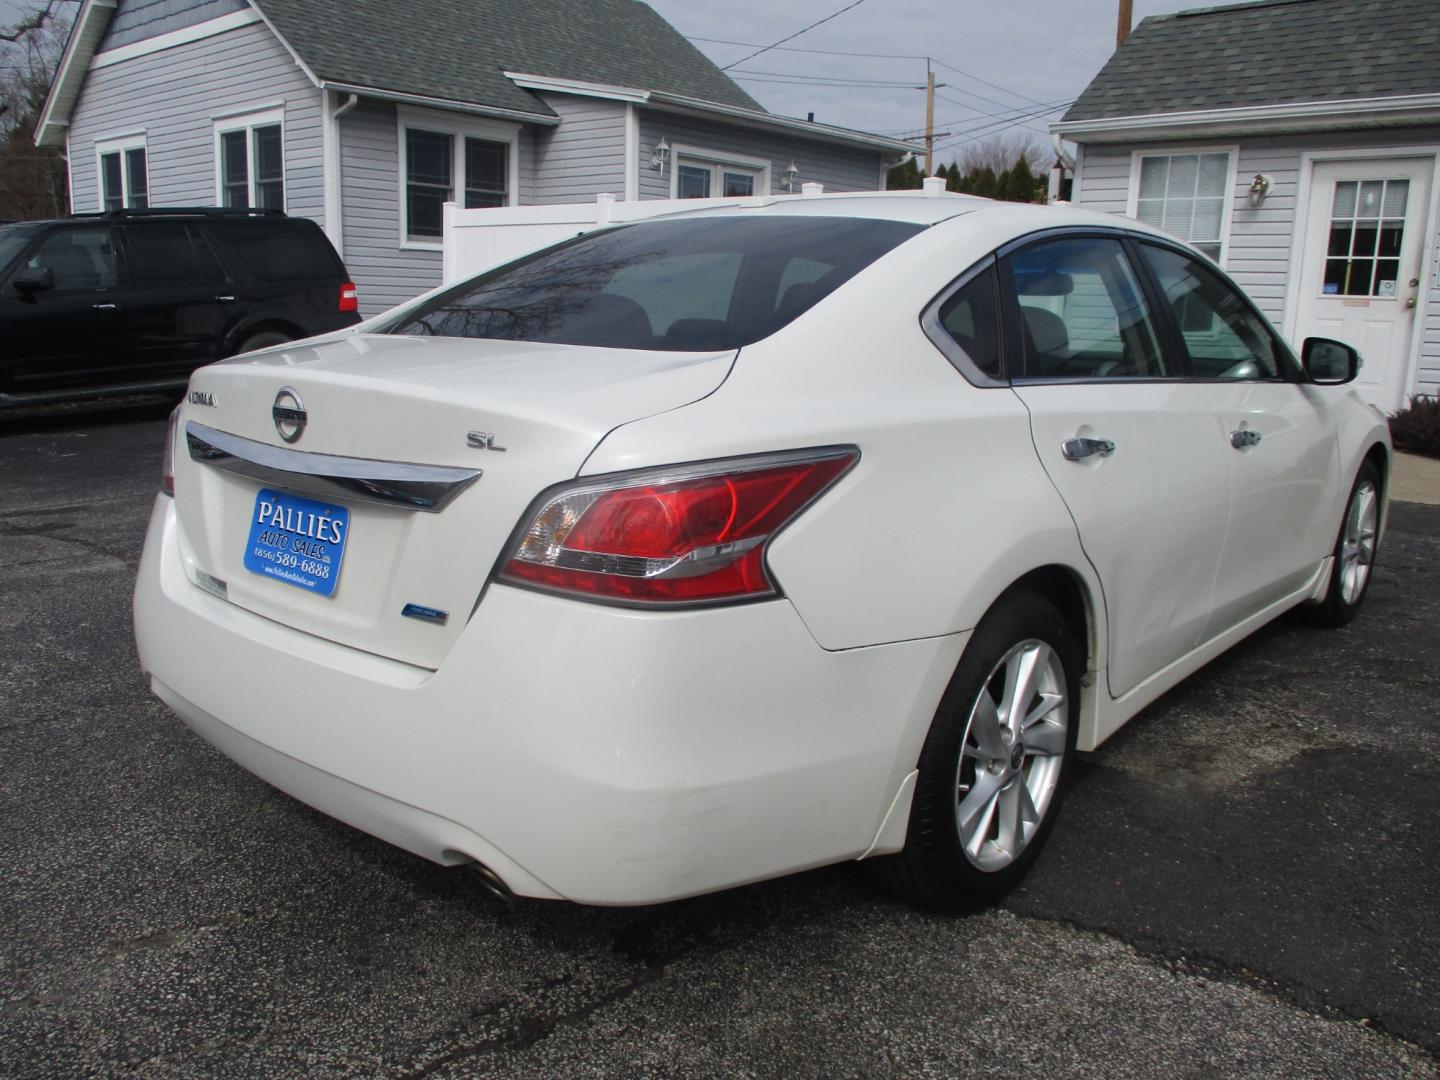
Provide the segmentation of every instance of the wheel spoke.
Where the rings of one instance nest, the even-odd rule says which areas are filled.
[[[1066,732],[1064,727],[1048,723],[1042,723],[1026,731],[1024,738],[1024,745],[1027,752],[1043,756],[1061,756],[1064,752],[1066,741]]]
[[[998,798],[998,825],[996,842],[997,846],[1012,857],[1017,854],[1023,842],[1023,825],[1021,820],[1020,793],[1025,787],[1022,778],[1016,778],[1011,784],[1000,792]]]
[[[994,817],[1002,780],[1001,775],[985,770],[978,770],[974,786],[959,804],[957,812],[957,822],[962,842],[967,850],[977,856]]]
[[[1034,695],[1039,668],[1040,648],[1032,645],[1015,655],[1007,667],[1005,691],[1001,704],[1002,721],[1017,732]]]
[[[983,756],[992,759],[1004,758],[1008,753],[1008,748],[1002,737],[1001,721],[995,703],[987,690],[983,690],[972,714],[970,735],[979,749],[979,754],[971,754],[978,757]]]
[[[1064,696],[1058,693],[1042,691],[1040,695],[1040,700],[1036,707],[1027,714],[1022,725],[1022,732],[1028,732],[1031,728],[1045,720],[1060,705],[1064,703]]]

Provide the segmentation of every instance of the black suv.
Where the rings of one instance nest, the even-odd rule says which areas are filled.
[[[359,321],[356,289],[327,237],[314,222],[270,210],[228,210],[212,208],[159,208],[72,216],[62,220],[20,223],[0,227],[0,407],[101,394],[182,386],[193,368],[241,352],[343,328]]]

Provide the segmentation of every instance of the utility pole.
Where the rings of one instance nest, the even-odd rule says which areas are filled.
[[[1119,0],[1118,18],[1116,44],[1117,49],[1124,45],[1131,32],[1133,17],[1133,0]]]
[[[925,177],[933,176],[934,121],[935,77],[929,59],[927,58],[926,139]]]

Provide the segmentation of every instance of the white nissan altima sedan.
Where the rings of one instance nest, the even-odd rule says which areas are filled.
[[[1294,355],[1254,305],[1206,257],[1137,223],[1068,209],[896,194],[771,199],[595,231],[416,300],[350,331],[257,352],[197,370],[175,416],[135,594],[138,653],[155,693],[192,728],[247,769],[324,812],[438,863],[472,865],[499,891],[604,905],[680,898],[842,860],[875,859],[895,886],[923,904],[953,907],[1002,894],[1034,861],[1057,815],[1075,750],[1092,750],[1163,691],[1280,613],[1301,604],[1330,625],[1348,621],[1361,603],[1383,526],[1390,447],[1384,419],[1355,395],[1356,351],[1315,338]]]

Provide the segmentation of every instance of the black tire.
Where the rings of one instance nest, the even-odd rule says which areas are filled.
[[[262,330],[251,335],[242,342],[237,351],[237,355],[288,342],[295,339],[292,336],[280,331],[272,330]]]
[[[1362,464],[1346,504],[1332,552],[1334,559],[1325,601],[1307,605],[1301,611],[1313,624],[1335,629],[1345,625],[1358,613],[1367,593],[1375,559],[1378,552],[1381,481],[1379,470],[1371,460]],[[1356,541],[1349,534],[1358,523],[1361,535],[1356,553],[1359,561],[1358,581],[1350,576],[1356,569],[1349,560],[1351,544]],[[1370,523],[1368,528],[1352,519],[1365,513],[1363,505],[1368,495],[1370,502]]]
[[[905,848],[897,855],[872,860],[872,869],[885,884],[922,906],[948,910],[969,910],[1000,898],[1018,883],[1036,859],[1052,828],[1072,768],[1079,715],[1080,646],[1056,607],[1038,594],[1020,590],[1003,597],[979,623],[944,694],[921,753]],[[983,751],[970,724],[982,711],[982,692],[994,705],[1008,666],[1028,648],[1043,659],[1047,677],[1035,685],[1064,690],[1064,700],[1028,730],[1037,747],[1043,737],[1048,751],[1030,758],[1022,746],[1019,770],[1014,770],[1014,740],[1005,742],[1011,759],[992,757],[987,765],[974,755]],[[1012,785],[1023,782],[1028,797],[1036,786],[1047,794],[1037,805],[1039,820],[1028,835],[1022,823],[1017,854],[1000,847],[1001,836],[980,845],[981,857],[972,856],[963,845],[960,821],[965,804],[961,785],[969,781],[967,793],[983,795],[980,774],[997,793],[993,821],[970,829],[972,843],[997,830],[996,823],[1009,799],[1021,797]],[[1056,715],[1062,714],[1063,733],[1054,732]],[[967,743],[972,753],[961,758]],[[1042,699],[1032,694],[1030,705]]]

